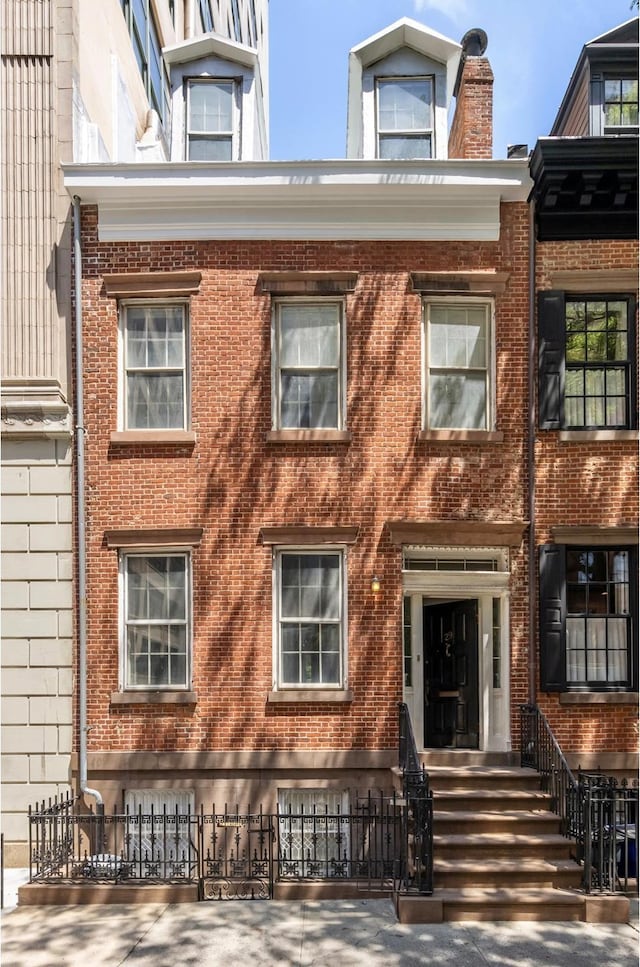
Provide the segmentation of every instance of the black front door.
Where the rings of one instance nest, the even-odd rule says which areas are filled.
[[[431,606],[425,603],[423,611],[424,645],[425,747],[478,749],[479,745],[478,644],[478,604],[475,599]]]

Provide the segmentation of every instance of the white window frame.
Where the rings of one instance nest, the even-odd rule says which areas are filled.
[[[336,844],[332,842],[339,830],[342,838],[341,855],[334,857],[339,867],[344,853],[350,858],[350,826],[348,817],[350,813],[350,798],[348,790],[326,788],[285,787],[277,789],[279,822],[278,839],[278,849],[289,846],[284,841],[289,831],[300,837],[300,842],[295,849],[289,849],[290,860],[295,863],[313,863],[314,857],[309,861],[306,855],[315,853],[318,862],[325,868],[330,865],[332,859],[327,859],[326,852]],[[325,814],[325,807],[333,806],[326,809],[326,815],[333,816],[339,814],[345,818],[324,823],[322,818]],[[305,816],[301,821],[288,823],[289,805],[292,804],[291,817]],[[319,819],[314,823],[314,808]],[[343,878],[337,870],[334,875]],[[285,857],[280,856],[281,863]]]
[[[182,860],[183,853],[186,860],[195,859],[195,849],[191,842],[191,835],[196,829],[188,822],[178,826],[179,841],[177,857],[171,855],[174,844],[175,824],[170,822],[168,839],[170,856],[164,854],[164,842],[162,835],[164,810],[165,805],[167,818],[175,816],[177,807],[179,817],[186,816],[194,817],[195,811],[195,795],[193,790],[146,789],[126,789],[124,795],[124,807],[127,817],[127,826],[129,859],[133,860],[133,851],[140,852],[135,861],[143,865],[159,862],[168,863]],[[152,809],[154,820],[153,827],[151,820]],[[137,821],[141,815],[141,824]]]
[[[435,77],[432,73],[427,75],[393,75],[387,76],[381,75],[375,77],[375,107],[376,129],[376,156],[382,159],[381,141],[388,137],[404,138],[408,140],[413,140],[421,137],[429,139],[430,149],[429,160],[436,157],[435,132]],[[431,127],[406,129],[400,128],[382,128],[380,121],[380,86],[386,84],[400,83],[404,81],[424,82],[430,89],[431,99],[430,103]]]
[[[191,77],[185,79],[185,122],[184,126],[185,144],[185,160],[190,161],[189,147],[191,140],[214,141],[230,143],[231,147],[231,156],[229,160],[233,161],[240,160],[240,110],[239,97],[240,83],[237,78],[231,77]],[[211,84],[225,85],[231,88],[232,111],[231,128],[225,131],[195,132],[190,130],[191,106],[191,91],[194,86]]]
[[[491,298],[478,297],[438,296],[425,297],[423,304],[422,345],[422,411],[423,415],[422,426],[424,431],[447,431],[452,430],[489,432],[495,429],[496,413],[496,386],[495,301]],[[475,428],[465,427],[431,427],[430,399],[430,385],[431,367],[429,355],[430,339],[430,309],[432,305],[460,308],[483,307],[485,311],[486,325],[486,367],[435,367],[433,369],[467,372],[484,370],[485,374],[485,393],[486,405],[484,426]]]
[[[119,577],[120,675],[119,690],[124,692],[190,691],[192,683],[193,609],[192,555],[191,548],[179,546],[164,546],[160,547],[121,550],[119,554]],[[185,622],[185,681],[180,683],[155,684],[157,683],[137,684],[129,682],[128,661],[128,639],[127,632],[130,622],[128,615],[127,592],[127,561],[134,557],[146,559],[156,557],[182,557],[185,561]]]
[[[300,297],[274,300],[272,314],[272,328],[271,332],[272,354],[272,429],[277,430],[285,429],[334,430],[344,430],[346,422],[346,308],[344,299],[331,297],[309,298]],[[339,333],[338,340],[339,360],[335,368],[337,377],[337,415],[336,426],[326,427],[283,427],[281,413],[281,386],[280,317],[282,306],[303,306],[314,305],[334,305],[337,309]],[[301,367],[301,371],[308,372],[313,371],[313,367]],[[320,370],[325,370],[329,367],[316,367]]]
[[[348,653],[347,648],[348,611],[347,580],[347,548],[343,545],[326,545],[288,545],[274,548],[272,577],[273,583],[273,687],[273,691],[308,690],[335,690],[347,688]],[[310,556],[319,555],[338,555],[340,560],[340,617],[334,623],[338,624],[340,633],[339,666],[338,680],[330,683],[314,682],[288,682],[283,679],[282,670],[281,623],[281,561],[287,555],[306,555]]]
[[[119,361],[118,426],[125,431],[152,433],[167,430],[188,430],[190,415],[190,334],[189,303],[184,300],[165,299],[161,300],[137,300],[122,301],[119,306]],[[127,357],[127,318],[128,310],[134,308],[148,309],[182,307],[183,319],[183,355],[182,366],[150,367],[129,367]],[[129,425],[128,402],[128,384],[130,372],[153,373],[182,373],[183,403],[182,425],[178,427],[137,427]]]

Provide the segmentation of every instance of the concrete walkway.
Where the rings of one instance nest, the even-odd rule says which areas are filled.
[[[539,967],[638,967],[639,937],[637,924],[599,925],[580,923],[461,923],[426,925],[401,925],[396,921],[390,900],[344,901],[236,901],[169,905],[161,904],[66,907],[6,907],[2,917],[2,967],[116,967],[133,964],[148,967],[364,967],[406,967],[447,964],[457,967]]]

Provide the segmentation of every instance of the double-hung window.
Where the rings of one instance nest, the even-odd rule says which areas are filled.
[[[276,429],[343,429],[344,413],[343,343],[344,339],[343,303],[339,301],[309,301],[298,300],[278,302],[275,307],[274,326],[274,354],[273,403],[274,425]]]
[[[318,687],[342,687],[344,675],[345,597],[344,552],[340,550],[305,550],[281,550],[276,557],[277,577],[277,612],[276,621],[278,686],[283,688]]]
[[[635,591],[637,560],[636,547],[576,546],[549,544],[540,548],[541,687],[545,690],[593,690],[604,691],[631,689],[637,681],[634,644],[637,634],[637,601]]]
[[[236,82],[231,79],[213,79],[192,80],[187,83],[187,122],[186,126],[187,160],[196,161],[223,161],[238,160],[238,116]]]
[[[188,689],[190,684],[191,618],[190,572],[190,555],[186,552],[123,553],[121,557],[122,676],[125,689]]]
[[[433,130],[434,126],[433,95],[433,77],[390,77],[376,79],[378,157],[391,160],[408,159],[430,159],[433,154]]]
[[[566,343],[564,408],[565,412],[565,427],[570,428],[603,427],[624,427],[628,426],[629,348],[629,325],[627,304],[624,300],[610,299],[581,299],[569,298],[565,305]]]
[[[123,380],[123,422],[125,430],[156,429],[185,429],[187,425],[187,310],[185,304],[135,304],[122,306],[124,375]]]
[[[588,296],[584,297],[550,291],[539,293],[539,349],[540,371],[539,394],[540,424],[543,429],[562,428],[572,430],[605,429],[626,429],[635,427],[633,348],[634,344],[635,300],[625,295]]]
[[[424,393],[424,425],[426,430],[455,429],[492,430],[492,396],[491,373],[492,364],[491,303],[481,301],[445,301],[435,300],[425,303],[425,331],[426,373]]]

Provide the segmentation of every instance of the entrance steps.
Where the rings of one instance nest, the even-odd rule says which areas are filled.
[[[590,897],[579,891],[582,870],[572,857],[576,845],[560,834],[560,818],[551,811],[551,797],[541,790],[539,773],[513,765],[511,757],[494,755],[489,759],[481,754],[445,752],[422,755],[433,793],[434,869],[434,891],[432,897],[396,896],[397,915],[402,922],[432,922],[466,920],[483,921],[515,920],[625,922],[630,901],[624,896]]]

